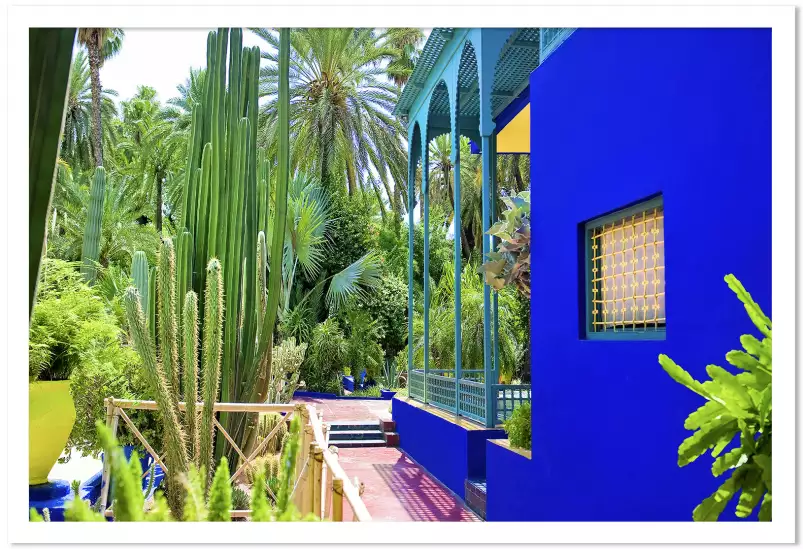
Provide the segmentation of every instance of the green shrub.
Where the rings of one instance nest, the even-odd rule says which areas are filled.
[[[712,467],[712,474],[717,477],[728,472],[730,476],[713,494],[706,498],[693,510],[692,517],[694,521],[716,521],[730,501],[741,491],[736,510],[736,517],[747,518],[760,503],[758,521],[772,521],[772,322],[735,277],[730,273],[724,278],[730,288],[743,303],[748,315],[764,338],[760,342],[754,335],[742,335],[740,340],[744,350],[732,350],[725,355],[727,362],[742,371],[735,375],[717,365],[707,365],[706,372],[711,379],[701,383],[663,354],[659,356],[659,363],[675,381],[703,397],[707,401],[687,417],[684,427],[695,432],[680,444],[678,451],[678,465],[682,467],[691,463],[711,449],[711,456],[715,458]],[[723,453],[738,434],[739,445]]]
[[[306,357],[301,366],[301,376],[308,390],[319,392],[340,393],[341,382],[340,377],[346,360],[346,342],[343,332],[334,319],[330,318],[316,326],[313,331],[311,340]]]
[[[384,358],[382,347],[378,344],[378,324],[376,320],[371,319],[366,312],[355,308],[352,304],[345,313],[345,324],[348,329],[348,338],[346,342],[346,362],[357,380],[364,371],[368,380],[375,381],[380,377]]]
[[[377,397],[377,398],[381,396],[381,391],[379,386],[375,385],[362,389],[358,389],[351,393],[350,396],[355,397]]]
[[[505,430],[508,434],[509,443],[511,447],[531,450],[532,429],[531,424],[531,405],[528,401],[515,408],[510,417],[505,421],[504,426]]]
[[[383,350],[386,357],[392,357],[405,346],[407,337],[407,283],[398,276],[387,272],[383,274],[380,286],[370,292],[356,296],[353,303],[353,307],[366,313],[368,318],[376,321],[376,337]]]
[[[76,419],[67,448],[76,447],[81,453],[96,456],[102,450],[95,427],[95,420],[105,419],[104,399],[110,397],[125,399],[150,399],[140,368],[141,362],[134,349],[122,341],[125,335],[105,300],[98,295],[98,287],[91,288],[86,284],[77,268],[79,264],[46,258],[42,265],[38,300],[32,315],[29,338],[29,375],[31,380],[69,380],[76,411]],[[147,412],[133,410],[130,415],[134,423],[149,441],[159,441],[160,432],[155,416]],[[121,428],[120,439],[123,444],[139,443],[128,431]]]
[[[245,510],[249,509],[250,503],[250,495],[244,490],[238,486],[232,487],[231,496],[232,510]]]

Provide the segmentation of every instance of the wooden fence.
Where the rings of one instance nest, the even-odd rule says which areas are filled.
[[[301,514],[313,513],[323,519],[342,522],[344,499],[352,511],[354,521],[370,521],[371,517],[361,498],[361,484],[356,477],[351,482],[338,461],[337,448],[328,446],[328,426],[323,422],[322,415],[311,405],[294,404],[215,403],[214,412],[265,413],[284,413],[286,422],[298,415],[302,420],[301,446],[296,465],[296,478],[292,498]],[[106,398],[106,425],[116,437],[120,418],[162,469],[167,477],[168,469],[164,462],[126,414],[125,410],[158,410],[156,401],[121,400]],[[241,463],[229,480],[235,481],[245,469],[277,434],[279,429],[279,424],[262,441],[249,456],[245,455],[224,428],[215,418],[214,424],[218,431],[232,446],[241,458]],[[113,509],[107,509],[109,493],[110,458],[105,454],[103,467],[100,506],[106,516],[113,517]],[[249,518],[251,510],[231,510],[232,518]],[[196,402],[196,411],[202,410],[204,402]],[[186,408],[185,402],[179,402],[179,409],[183,412]],[[143,478],[149,474],[145,471]]]

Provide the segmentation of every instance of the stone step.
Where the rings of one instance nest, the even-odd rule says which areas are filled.
[[[329,440],[369,440],[384,439],[384,433],[379,430],[331,430],[329,433]]]
[[[382,430],[378,421],[338,421],[329,424],[329,428],[330,432],[337,431],[347,431],[366,430],[377,431]]]
[[[487,488],[485,479],[465,479],[465,502],[468,507],[484,520],[486,516],[486,508]]]
[[[387,445],[391,447],[399,447],[399,434],[396,432],[385,432],[384,437]]]
[[[339,448],[347,448],[370,447],[386,447],[387,445],[384,439],[360,440],[333,440],[329,439],[329,446],[335,446]]]

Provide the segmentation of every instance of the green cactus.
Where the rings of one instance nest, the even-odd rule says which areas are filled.
[[[189,465],[185,441],[185,435],[179,421],[178,406],[162,366],[158,362],[155,347],[145,323],[145,317],[140,304],[139,294],[135,286],[130,286],[126,291],[124,299],[126,314],[135,348],[141,358],[145,377],[158,405],[158,411],[163,423],[166,449],[166,460],[170,473],[184,473],[188,471]],[[180,491],[170,491],[169,496],[170,509],[175,512],[180,512],[182,507],[182,496]]]
[[[191,459],[197,463],[199,454],[198,412],[195,407],[198,400],[198,301],[197,296],[192,290],[186,293],[183,311],[184,315],[182,327],[183,331],[183,350],[184,396],[186,404],[186,412],[185,417],[187,429],[188,445],[188,453]]]
[[[207,266],[203,339],[203,375],[202,392],[204,404],[201,418],[200,439],[198,462],[211,476],[213,463],[214,415],[213,405],[217,400],[220,378],[223,317],[223,276],[220,262],[213,258]]]
[[[192,289],[193,261],[193,241],[190,232],[183,231],[176,239],[176,288],[178,301],[177,306],[177,319],[183,319],[183,304],[182,302],[188,291]],[[184,355],[183,348],[184,344],[183,341],[179,343],[180,348],[179,353],[179,357]]]
[[[266,491],[259,491],[259,489],[265,487],[266,483],[265,474],[264,470],[259,470],[254,477],[254,482],[251,495],[251,520],[254,522],[265,522],[271,520],[271,511],[267,499]]]
[[[156,285],[158,268],[155,266],[150,268],[148,280],[148,293],[147,320],[147,325],[153,342],[156,343]]]
[[[266,445],[262,451],[263,455],[279,453],[281,449],[281,443],[286,433],[288,432],[286,423],[283,416],[277,413],[268,413],[261,416],[259,425],[258,438],[260,442],[271,433],[278,424],[279,428],[274,436]]]
[[[224,522],[231,521],[230,513],[232,506],[231,486],[229,480],[230,474],[227,459],[222,457],[214,476],[213,482],[209,492],[209,499],[207,521],[218,522]]]
[[[178,353],[176,293],[175,260],[175,252],[172,240],[166,237],[162,243],[160,252],[158,278],[158,289],[159,316],[157,321],[159,330],[161,357],[164,371],[169,381],[174,403],[180,402],[181,380],[179,358]]]
[[[141,302],[141,306],[146,315],[146,319],[150,315],[148,295],[149,293],[149,267],[146,254],[142,251],[136,251],[133,256],[131,268],[132,279],[140,294]]]
[[[100,166],[95,169],[94,177],[90,190],[90,204],[88,209],[82,248],[82,263],[81,272],[88,283],[93,284],[97,275],[97,264],[99,259],[105,192],[106,173],[104,167]]]

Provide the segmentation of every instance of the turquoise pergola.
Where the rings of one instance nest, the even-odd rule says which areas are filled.
[[[572,29],[544,29],[532,28],[510,29],[469,29],[435,28],[431,33],[393,114],[408,120],[408,187],[409,256],[408,261],[408,383],[410,397],[491,427],[505,420],[517,405],[531,400],[530,385],[497,385],[499,375],[498,298],[488,285],[484,285],[483,316],[483,366],[462,366],[461,348],[461,243],[457,236],[454,241],[455,351],[454,369],[434,369],[430,367],[429,194],[428,170],[422,169],[422,220],[424,228],[423,272],[424,302],[423,369],[414,367],[413,300],[413,213],[415,206],[414,183],[418,161],[425,167],[429,166],[428,144],[439,135],[451,134],[451,159],[454,182],[454,235],[460,236],[460,136],[465,136],[481,146],[482,164],[482,198],[483,258],[496,246],[487,232],[496,216],[496,173],[497,119],[514,101],[519,102],[527,93],[531,72],[571,33]]]

